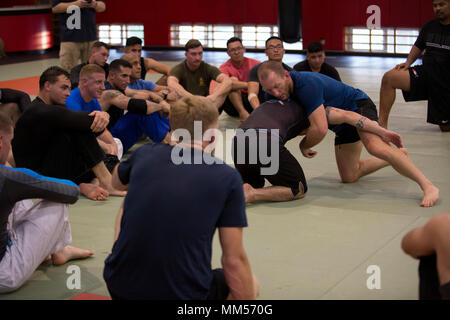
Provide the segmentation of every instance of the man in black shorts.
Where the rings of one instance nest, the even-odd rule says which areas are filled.
[[[396,89],[402,89],[405,101],[411,101],[428,100],[427,122],[440,126],[441,131],[446,132],[450,132],[450,0],[433,0],[433,9],[437,18],[427,22],[423,27],[415,43],[410,52],[406,62],[398,65],[383,76],[380,92],[380,117],[379,121],[380,125],[387,127],[389,114],[396,97]],[[411,66],[416,60],[422,56],[425,49],[422,65]]]
[[[233,157],[236,169],[240,172],[244,182],[244,191],[247,203],[258,201],[286,201],[298,199],[305,196],[307,189],[306,179],[300,164],[285,146],[286,142],[300,135],[304,134],[310,123],[306,116],[305,109],[294,101],[271,100],[264,103],[254,111],[246,121],[239,127],[233,140]],[[335,125],[345,123],[351,126],[356,126],[362,117],[355,112],[340,110],[328,106],[327,110],[329,123]],[[401,139],[398,134],[380,127],[376,121],[364,119],[364,130],[378,135],[385,141],[394,143],[401,146]],[[265,179],[272,183],[271,187],[264,187]]]
[[[263,89],[272,96],[284,101],[291,98],[303,105],[311,125],[307,130],[306,135],[300,143],[300,149],[303,155],[308,158],[313,158],[316,154],[311,148],[321,142],[328,131],[327,108],[331,106],[337,109],[338,114],[341,110],[354,111],[361,114],[360,119],[356,124],[356,128],[346,124],[329,127],[336,133],[335,146],[335,152],[338,169],[343,182],[355,182],[361,177],[390,165],[401,174],[415,181],[423,191],[423,196],[420,206],[432,207],[439,197],[439,189],[434,186],[412,162],[405,150],[398,149],[391,146],[379,136],[370,132],[361,130],[365,127],[367,118],[376,122],[377,118],[376,107],[372,101],[363,91],[349,86],[319,73],[303,72],[286,72],[279,63],[268,61],[259,68],[258,75]],[[360,159],[363,145],[373,157]]]
[[[258,288],[257,280],[253,275],[243,244],[243,228],[247,226],[243,188],[238,172],[210,154],[207,147],[216,139],[203,133],[218,129],[218,110],[208,98],[196,96],[189,96],[178,100],[170,110],[170,123],[175,136],[179,134],[186,138],[175,146],[164,144],[146,144],[133,153],[130,158],[118,165],[113,173],[113,185],[128,192],[123,208],[116,221],[116,240],[111,254],[105,261],[104,278],[113,299],[186,300],[198,300],[253,299],[257,296]],[[222,250],[222,269],[211,270],[212,239],[217,228]],[[195,121],[201,121],[201,132],[197,137]]]

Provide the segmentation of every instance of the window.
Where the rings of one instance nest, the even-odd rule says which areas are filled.
[[[140,24],[99,24],[97,27],[99,41],[104,42],[111,45],[126,45],[126,39],[134,36],[142,39],[144,46],[144,26]]]
[[[205,48],[226,48],[226,43],[228,39],[234,36],[241,38],[245,47],[248,48],[260,48],[264,49],[266,39],[272,36],[278,36],[278,27],[271,25],[218,25],[196,24],[182,24],[178,25],[171,25],[170,35],[171,41],[171,46],[182,47],[191,39],[197,39],[202,43]],[[284,43],[285,49],[300,50],[303,48],[301,41],[293,44]]]
[[[371,29],[360,27],[345,27],[345,51],[364,52],[375,52],[400,54],[409,53],[419,34],[419,29],[413,28],[393,28]]]

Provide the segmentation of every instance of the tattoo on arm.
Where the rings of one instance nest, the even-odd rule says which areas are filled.
[[[106,91],[105,92],[105,96],[109,99],[113,99],[119,95],[122,94],[122,93],[116,90],[108,90]]]
[[[356,124],[356,127],[360,129],[363,129],[364,127],[364,122],[367,118],[363,116],[361,116],[361,117]]]

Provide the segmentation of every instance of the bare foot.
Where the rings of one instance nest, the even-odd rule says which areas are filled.
[[[90,250],[86,250],[78,248],[68,245],[51,256],[53,264],[56,265],[61,265],[65,263],[70,260],[79,259],[83,259],[88,257],[94,254],[94,252]]]
[[[246,203],[250,203],[254,201],[254,188],[249,184],[245,183],[243,186],[244,194]]]
[[[95,201],[100,200],[104,200],[109,196],[109,192],[103,188],[94,184],[88,183],[82,183],[78,186],[80,187],[80,192],[85,196],[90,199]]]
[[[408,149],[406,148],[400,148],[399,150],[403,153],[408,157],[409,157]]]
[[[103,186],[109,193],[110,197],[111,196],[125,197],[127,193],[126,191],[120,191],[115,189],[111,186]]]
[[[436,202],[439,198],[439,189],[435,187],[435,186],[431,184],[431,185],[425,188],[424,189],[424,196],[420,205],[423,207],[432,207]]]

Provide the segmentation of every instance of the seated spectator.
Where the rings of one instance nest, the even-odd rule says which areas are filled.
[[[142,40],[136,37],[131,37],[127,39],[126,44],[124,51],[126,53],[131,53],[136,55],[140,60],[141,70],[141,74],[140,78],[145,80],[147,72],[151,70],[164,75],[156,82],[158,85],[165,86],[167,85],[167,78],[171,69],[170,67],[151,58],[146,58],[142,57]]]
[[[103,112],[98,101],[105,89],[104,83],[105,81],[105,72],[100,66],[93,64],[88,64],[81,69],[80,76],[80,85],[71,91],[69,96],[66,101],[66,104],[69,109],[76,111],[86,111],[90,112],[95,111]],[[104,162],[110,172],[119,161],[123,153],[123,147],[121,141],[112,136],[108,129],[105,129],[103,133],[97,137],[97,141],[106,155]]]
[[[121,59],[117,59],[112,62],[110,66],[110,71],[106,85],[106,89],[103,93],[99,102],[103,110],[108,112],[110,116],[110,121],[107,128],[115,138],[117,138],[123,143],[123,152],[126,152],[139,140],[144,132],[153,142],[162,142],[166,137],[170,131],[168,119],[159,113],[161,111],[167,114],[170,110],[170,105],[164,100],[157,103],[142,99],[135,98],[133,93],[130,98],[124,93],[130,81],[132,66],[128,61]],[[123,112],[127,110],[126,114]]]
[[[253,109],[248,100],[248,83],[249,73],[252,67],[260,63],[260,61],[250,58],[244,57],[245,49],[242,44],[242,40],[236,37],[232,37],[227,42],[227,54],[229,55],[230,59],[220,66],[219,70],[230,77],[232,81],[232,90],[225,101],[223,108],[228,115],[236,117],[239,116],[241,121],[245,121],[253,110]]]
[[[79,83],[79,75],[81,70],[85,65],[90,64],[95,64],[102,67],[105,73],[105,77],[107,78],[109,71],[109,65],[107,61],[109,57],[109,49],[108,45],[102,42],[97,41],[93,45],[91,50],[91,54],[88,61],[80,64],[71,69],[70,75],[71,87],[73,89],[77,87]]]
[[[186,60],[172,68],[168,81],[168,85],[170,89],[174,90],[183,97],[188,96],[198,95],[206,97],[211,100],[219,111],[222,107],[232,87],[232,82],[230,78],[214,66],[203,61],[203,47],[200,41],[192,39],[185,44],[185,52]],[[210,85],[213,80],[219,83],[217,87],[210,93]]]
[[[70,93],[70,85],[69,74],[60,67],[51,67],[44,71],[39,80],[39,93],[37,97],[18,119],[15,129],[15,137],[12,144],[14,157],[17,167],[27,168],[47,176],[70,180],[80,186],[81,193],[92,200],[104,200],[110,195],[124,196],[125,193],[114,189],[111,184],[111,175],[103,161],[105,156],[95,137],[102,133],[110,120],[104,112],[96,111],[90,112],[69,110],[65,105],[66,100]]]
[[[10,292],[18,289],[28,280],[39,265],[45,260],[50,259],[54,265],[61,265],[72,259],[87,258],[94,253],[89,250],[85,250],[70,246],[72,240],[68,215],[68,204],[73,204],[78,200],[79,190],[75,184],[67,180],[49,179],[26,169],[15,169],[5,166],[7,158],[11,148],[11,140],[14,134],[12,121],[0,112],[0,252],[0,293]],[[43,199],[32,202],[31,198],[40,198]]]
[[[307,59],[301,62],[297,63],[294,67],[294,71],[307,71],[320,73],[330,77],[338,81],[341,81],[338,71],[331,65],[325,62],[325,53],[322,46],[321,42],[311,42],[307,48]]]
[[[258,70],[262,64],[258,64],[251,69],[249,74],[248,91],[248,99],[253,109],[257,108],[266,101],[265,93],[263,89],[260,84],[258,76]],[[284,69],[288,71],[292,71],[291,67],[282,62],[284,56],[285,50],[283,46],[283,42],[280,37],[275,36],[271,36],[266,40],[265,45],[265,53],[268,57],[268,61],[274,61],[281,64]]]

